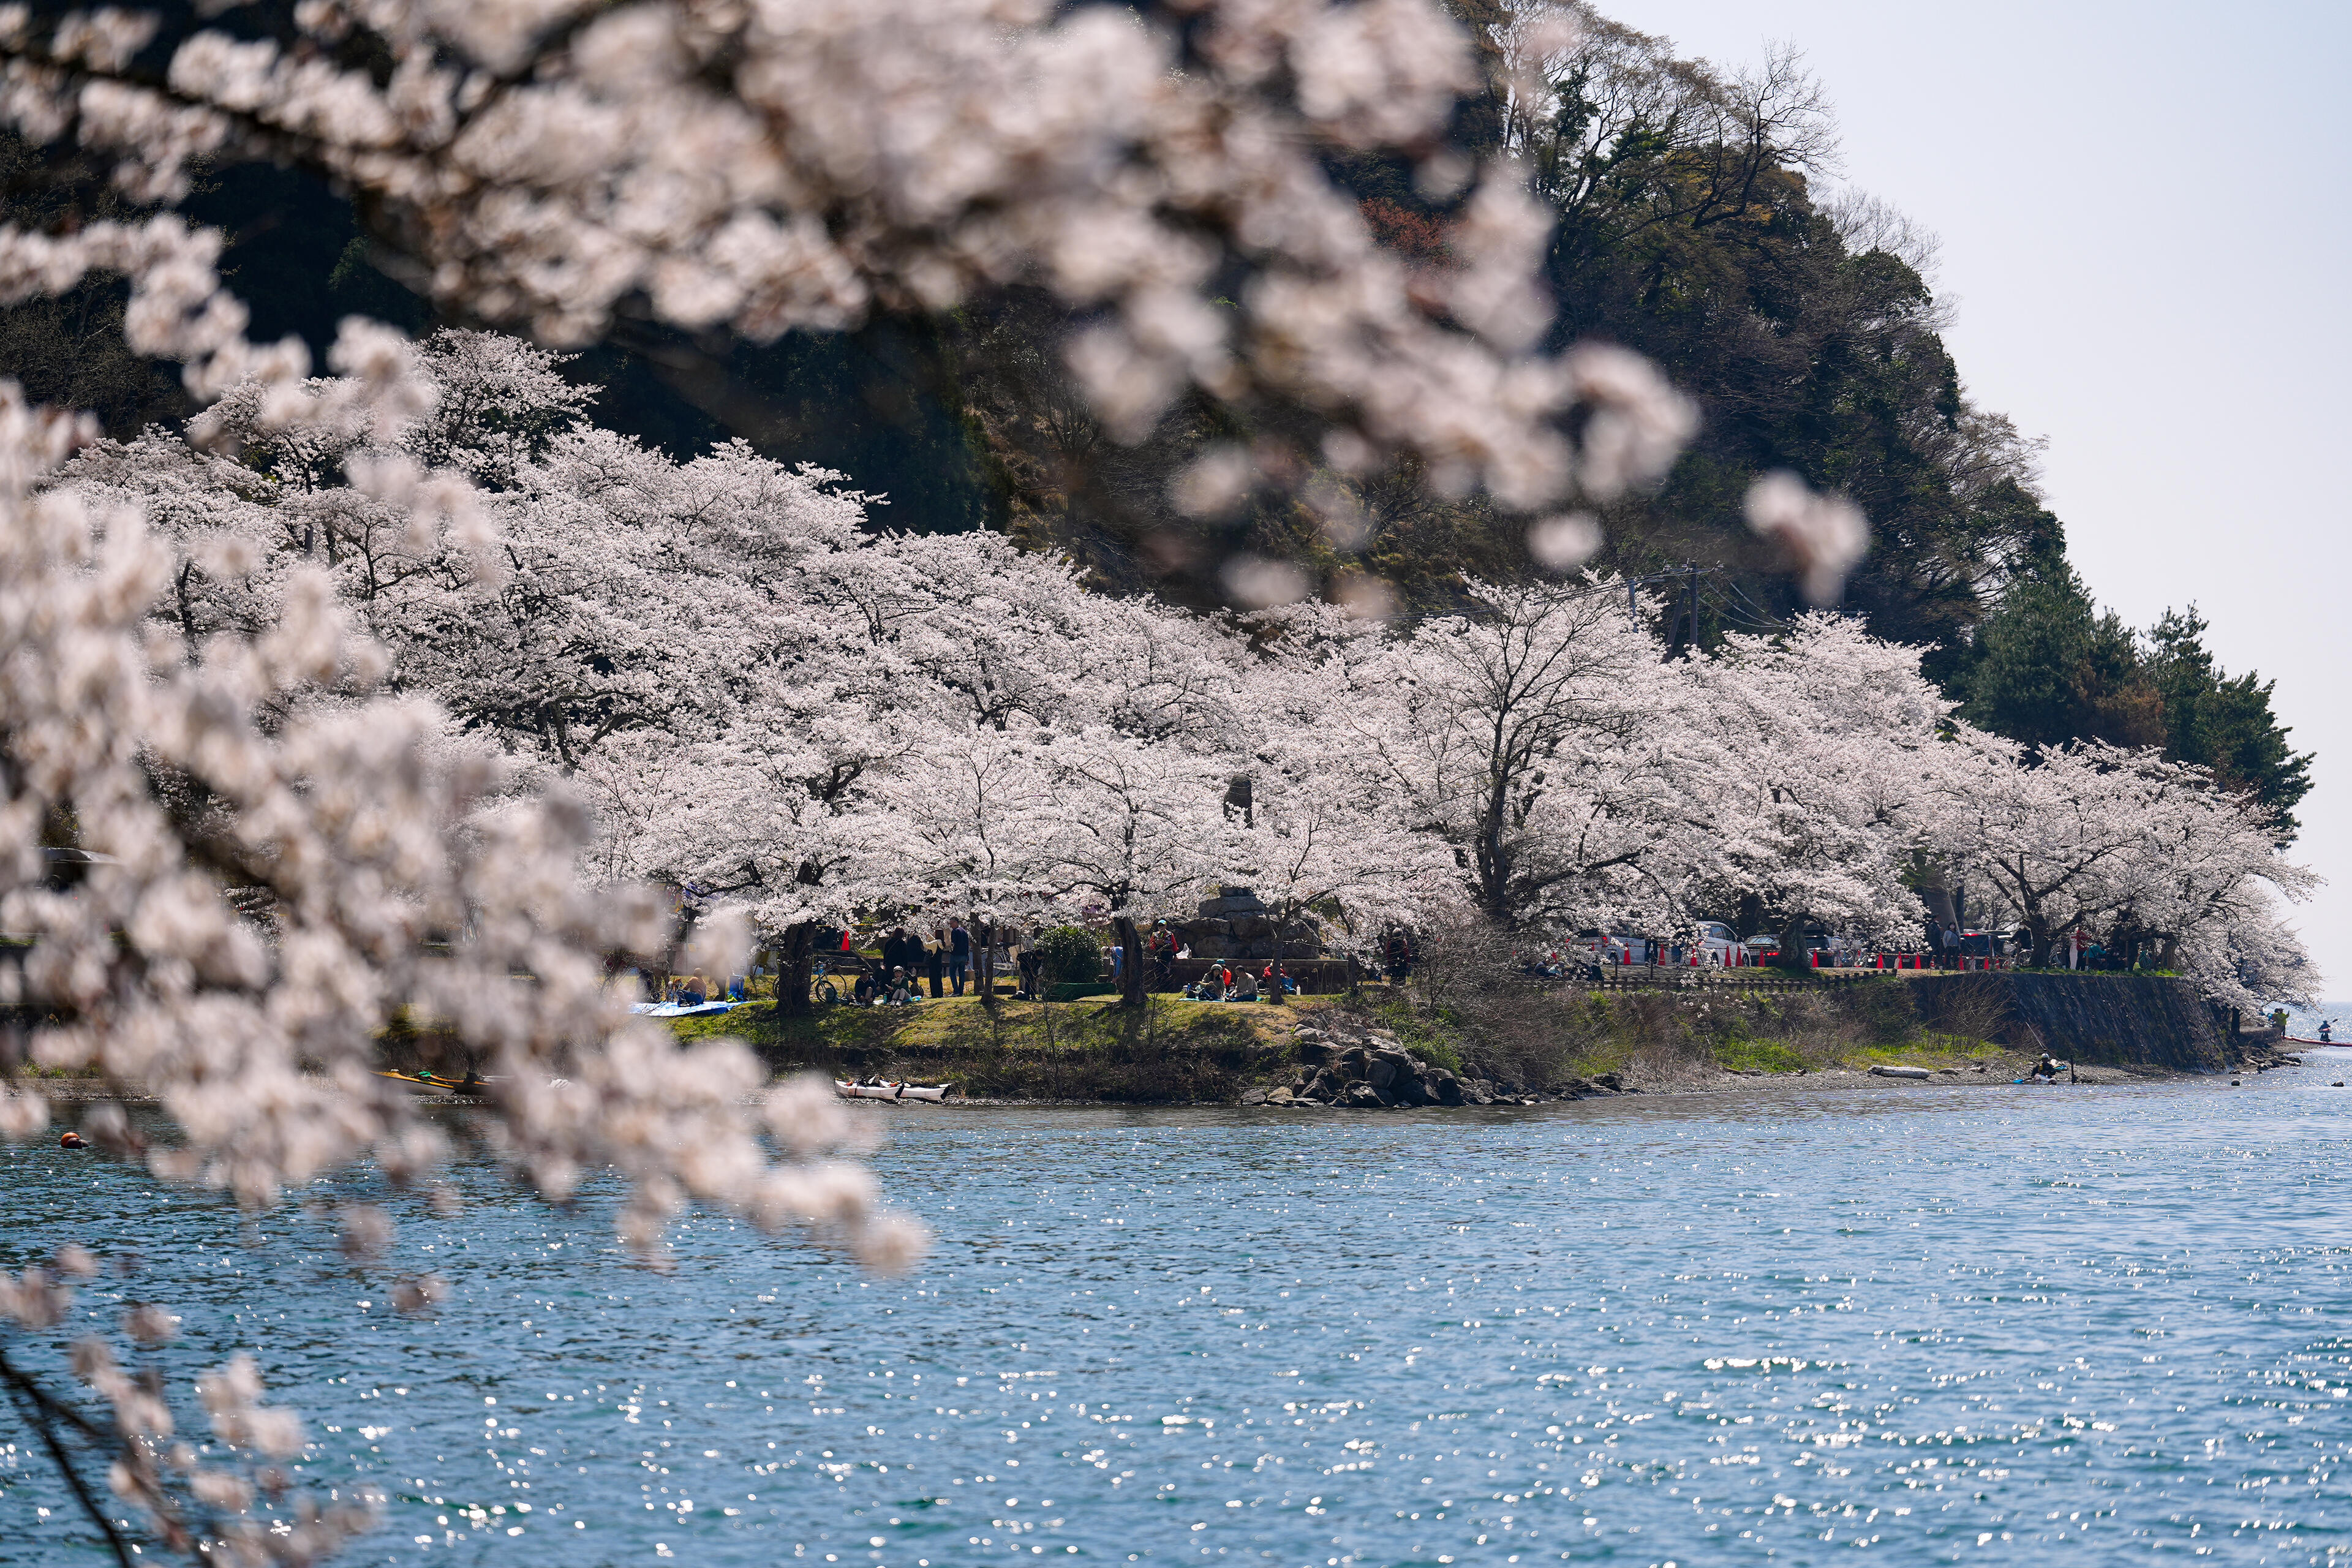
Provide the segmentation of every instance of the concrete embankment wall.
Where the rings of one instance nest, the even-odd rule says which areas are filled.
[[[2242,1059],[2237,1042],[2228,1039],[2229,1027],[2186,980],[2132,974],[2029,973],[1924,976],[1913,982],[1918,1011],[1927,1026],[2032,1048],[2036,1044],[2063,1058],[2093,1064],[2190,1071],[2224,1071]]]

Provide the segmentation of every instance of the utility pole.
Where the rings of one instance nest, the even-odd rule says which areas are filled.
[[[1698,651],[1699,635],[1697,587],[1700,570],[1694,563],[1686,563],[1686,605],[1675,607],[1669,625],[1668,645],[1664,657],[1669,660],[1686,648],[1695,654]]]

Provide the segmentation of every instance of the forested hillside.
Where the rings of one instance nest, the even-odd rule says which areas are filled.
[[[2259,797],[2290,830],[2309,768],[2271,713],[2267,683],[2215,666],[2193,605],[2137,632],[2100,611],[2066,561],[2063,527],[2038,493],[2034,444],[1971,398],[1943,339],[1931,245],[1885,205],[1832,189],[1836,132],[1823,94],[1791,52],[1738,71],[1677,57],[1669,41],[1632,32],[1583,7],[1454,0],[1491,69],[1489,91],[1459,106],[1456,139],[1475,152],[1516,157],[1557,219],[1544,268],[1559,310],[1546,346],[1615,341],[1655,361],[1700,411],[1697,435],[1662,485],[1610,505],[1599,565],[1644,578],[1669,645],[1778,627],[1803,605],[1784,560],[1742,521],[1741,500],[1756,475],[1782,468],[1854,500],[1870,521],[1871,550],[1847,584],[1844,603],[1882,637],[1935,647],[1926,666],[1974,722],[2034,746],[2075,737],[2164,747]],[[1311,470],[1325,459],[1269,412],[1263,424],[1193,395],[1137,442],[1115,442],[1065,372],[1052,303],[1014,287],[934,320],[881,316],[854,333],[791,332],[766,346],[625,318],[568,371],[604,389],[594,417],[684,458],[733,435],[767,456],[835,468],[886,501],[878,524],[928,533],[999,528],[1031,547],[1068,552],[1100,586],[1206,605],[1225,600],[1236,555],[1295,563],[1326,594],[1415,608],[1454,607],[1462,574],[1500,581],[1535,573],[1524,524],[1472,496],[1435,499],[1412,462],[1365,474],[1329,470],[1208,520],[1177,517],[1169,498],[1180,470],[1219,440]],[[398,253],[351,205],[310,176],[246,164],[204,180],[183,209],[232,235],[223,272],[254,310],[257,339],[295,331],[322,353],[341,316],[362,311],[418,331],[437,323]],[[32,395],[95,408],[117,436],[185,410],[176,383],[121,346],[120,286],[90,281],[65,298],[0,310],[0,357]],[[1381,240],[1433,287],[1454,271],[1465,195],[1386,157],[1334,166]],[[0,157],[14,218],[106,207],[99,185],[61,202],[54,165],[26,180],[37,156],[11,139]],[[1573,46],[1553,47],[1543,24],[1565,16],[1579,24]]]

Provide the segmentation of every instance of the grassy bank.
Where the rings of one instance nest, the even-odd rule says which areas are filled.
[[[1336,1012],[1390,1030],[1418,1057],[1458,1073],[1538,1089],[1613,1074],[1644,1088],[1696,1087],[1732,1075],[1781,1075],[1883,1064],[2007,1070],[2018,1055],[1993,1039],[1927,1028],[1906,984],[1893,980],[1776,995],[1547,990],[1438,1007],[1417,991],[1369,985],[1356,997],[1297,997],[1286,1005],[1200,1003],[1157,995],[1139,1012],[1102,997],[1059,1005],[1003,1002],[991,1010],[971,998],[927,999],[907,1009],[837,1007],[814,1018],[784,1020],[764,1006],[673,1025],[683,1039],[730,1034],[746,1039],[773,1069],[945,1082],[975,1098],[1146,1103],[1225,1102],[1247,1088],[1289,1080],[1297,1065],[1291,1030]]]
[[[1419,993],[1367,992],[1372,1012],[1402,1040],[1427,1054],[1442,1053],[1478,1075],[1540,1086],[1573,1078],[1598,1079],[1612,1073],[1643,1088],[1696,1087],[1729,1075],[1786,1075],[1894,1064],[1994,1071],[2013,1068],[2028,1058],[1997,1038],[2001,1020],[1992,1015],[1977,1020],[1944,1008],[1932,1027],[1923,1016],[1913,983],[1890,976],[1853,984],[1822,984],[1794,993],[1744,994],[1730,987],[1693,993],[1545,989],[1462,997],[1440,1005]]]
[[[728,1034],[747,1040],[776,1071],[815,1070],[839,1077],[881,1076],[926,1082],[952,1082],[962,1094],[984,1098],[1169,1103],[1230,1100],[1244,1087],[1286,1073],[1291,1062],[1290,1029],[1335,1005],[1332,997],[1295,998],[1286,1005],[1203,1003],[1155,995],[1142,1010],[1121,1009],[1112,997],[1052,1004],[1001,1001],[992,1009],[971,997],[925,999],[908,1008],[836,1006],[811,1019],[783,1019],[765,1006],[673,1024],[684,1039]]]

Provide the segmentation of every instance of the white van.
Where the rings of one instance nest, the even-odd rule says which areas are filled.
[[[1731,967],[1747,963],[1746,946],[1728,923],[1717,921],[1700,921],[1696,922],[1696,934],[1695,945],[1699,963],[1717,967]]]

